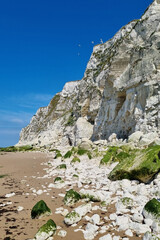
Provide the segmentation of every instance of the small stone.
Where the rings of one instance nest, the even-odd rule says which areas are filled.
[[[98,214],[94,214],[91,218],[91,221],[94,223],[92,224],[98,225],[100,222],[100,216]]]
[[[99,240],[112,240],[112,238],[110,234],[108,234],[104,236],[99,238]]]
[[[125,234],[128,236],[132,237],[133,235],[132,231],[129,229],[125,231]]]
[[[6,194],[5,197],[7,198],[15,196],[15,193],[9,193],[11,194]]]
[[[61,230],[58,232],[58,236],[62,237],[66,237],[67,233],[65,230]]]
[[[150,219],[146,218],[148,219],[144,219],[145,224],[149,226],[150,227],[152,225],[153,221],[154,220]]]
[[[142,214],[138,213],[134,213],[133,217],[132,215],[132,220],[135,222],[142,223],[143,219],[143,218]]]
[[[19,212],[23,210],[24,208],[22,206],[18,206],[17,211]]]
[[[118,216],[114,213],[109,215],[110,220],[115,221],[117,217]]]

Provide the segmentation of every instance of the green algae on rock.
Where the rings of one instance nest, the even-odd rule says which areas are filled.
[[[71,225],[80,221],[81,220],[81,216],[79,215],[80,214],[75,211],[73,211],[69,213],[65,216],[64,221],[67,225]]]
[[[115,160],[115,157],[117,153],[118,147],[112,146],[113,147],[109,147],[109,148],[104,156],[101,160],[100,164],[103,165],[107,164]]]
[[[129,156],[120,161],[118,165],[113,169],[109,175],[109,179],[112,180],[118,180],[127,179],[134,180],[138,180],[141,182],[147,183],[151,181],[154,177],[160,170],[160,145],[155,145],[157,146],[151,146],[145,149],[138,149],[132,150],[129,154]]]
[[[59,150],[57,153],[56,151],[55,159],[63,157],[62,156],[62,155]]]
[[[66,164],[61,164],[56,168],[61,169],[66,169],[67,168]]]
[[[85,199],[92,202],[100,202],[101,200],[96,194],[94,195],[87,193],[85,194],[81,194],[81,198],[84,199]]]
[[[68,191],[67,192],[64,198],[64,203],[69,206],[75,205],[73,204],[77,202],[81,199],[81,198],[80,194],[75,191],[72,189],[71,189]]]
[[[40,228],[35,236],[35,238],[33,239],[38,240],[45,240],[52,236],[53,236],[53,235],[56,231],[57,228],[55,222],[51,219],[47,221],[47,223],[40,227]]]
[[[67,158],[70,158],[72,155],[72,151],[67,151],[65,155],[64,156],[65,160]]]
[[[73,164],[79,162],[80,164],[80,159],[76,156],[72,159],[71,164]]]
[[[105,165],[110,164],[114,162],[120,162],[124,159],[130,156],[131,149],[126,147],[126,148],[123,146],[119,147],[115,146],[110,146],[112,147],[109,147],[102,159],[101,158],[100,165]]]
[[[63,183],[64,182],[61,177],[56,177],[54,181],[54,183]]]
[[[42,218],[44,216],[48,216],[52,214],[51,211],[43,200],[40,200],[40,201],[36,203],[36,205],[32,208],[31,213],[31,218],[33,219]]]
[[[144,214],[145,218],[148,218],[160,220],[160,202],[156,199],[154,198],[148,202],[147,203],[144,207],[143,212],[143,216]]]
[[[132,199],[128,197],[125,197],[121,199],[122,204],[125,206],[129,207],[133,206],[133,199]]]

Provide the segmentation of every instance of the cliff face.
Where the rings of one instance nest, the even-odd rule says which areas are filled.
[[[121,29],[112,39],[105,43],[95,46],[82,80],[73,82],[66,83],[62,91],[54,96],[48,107],[40,108],[32,119],[29,125],[21,131],[19,145],[33,144],[42,145],[52,144],[55,145],[64,145],[68,144],[73,145],[79,143],[82,138],[92,138],[93,140],[102,139],[106,139],[114,132],[120,138],[126,138],[135,131],[139,130],[145,133],[152,132],[156,132],[160,135],[160,0],[155,0],[146,11],[140,20],[133,21]]]

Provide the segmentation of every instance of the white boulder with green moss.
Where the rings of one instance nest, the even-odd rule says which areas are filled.
[[[64,199],[64,203],[69,206],[72,206],[81,199],[81,198],[80,194],[75,191],[72,189],[70,189],[65,195]]]
[[[134,203],[133,199],[128,197],[123,197],[125,198],[122,198],[117,202],[115,206],[117,211],[117,213],[127,213],[127,212],[131,211],[132,207],[133,209]]]
[[[40,228],[35,236],[35,238],[33,239],[38,240],[45,240],[49,239],[49,237],[53,236],[56,231],[57,228],[55,222],[51,219],[49,220],[48,220],[46,224],[45,224],[41,227]]]
[[[71,225],[80,221],[81,220],[81,216],[79,214],[79,212],[78,214],[75,210],[71,212],[66,215],[64,219],[65,224],[70,225]]]
[[[40,200],[40,201],[36,203],[34,207],[32,208],[31,213],[31,218],[34,219],[40,218],[51,215],[52,213],[50,209],[48,207],[46,203],[42,200]]]
[[[143,214],[145,218],[148,218],[153,220],[157,220],[160,221],[160,201],[156,200],[158,199],[153,198],[153,199],[146,203],[145,207],[144,205]]]
[[[91,211],[92,207],[91,203],[87,203],[89,204],[85,204],[81,205],[73,210],[73,211],[69,213],[65,216],[64,221],[67,225],[71,225],[75,223],[78,223],[82,218],[84,216],[89,212]]]

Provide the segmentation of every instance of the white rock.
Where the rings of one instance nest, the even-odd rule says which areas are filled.
[[[117,140],[117,134],[113,133],[109,136],[108,141],[111,142],[116,142]]]
[[[157,234],[160,233],[160,222],[158,220],[154,220],[151,227],[153,230],[153,232]]]
[[[129,229],[125,231],[125,234],[128,236],[132,237],[133,235],[132,231]]]
[[[94,214],[91,218],[92,219],[90,219],[92,223],[93,221],[93,224],[98,225],[100,222],[100,216],[98,214]]]
[[[139,131],[137,131],[135,132],[129,136],[128,141],[129,142],[136,142],[134,143],[138,142],[143,135],[143,132]]]
[[[115,236],[114,235],[113,240],[119,240],[120,238],[120,236]]]
[[[116,213],[112,213],[114,214],[110,214],[109,217],[110,220],[114,221],[118,218],[117,217]]]
[[[65,230],[61,230],[58,232],[58,236],[62,237],[66,237],[67,233]]]
[[[160,234],[157,235],[156,233],[156,235],[152,233],[148,232],[147,231],[144,235],[143,240],[158,240],[160,238]]]
[[[149,226],[150,227],[152,225],[153,221],[154,220],[150,219],[146,218],[147,219],[144,219],[145,224]]]
[[[104,236],[99,238],[99,240],[112,240],[112,236],[109,234],[108,234]]]
[[[21,206],[18,206],[17,211],[19,212],[23,210],[25,208]]]
[[[39,190],[35,193],[37,193],[37,195],[41,195],[43,192],[43,190]]]
[[[76,142],[75,143],[77,144],[81,142],[81,139],[85,138],[89,138],[88,139],[92,136],[93,132],[93,125],[88,122],[85,118],[81,117],[79,118],[78,119],[75,126],[75,137],[76,141],[75,139]]]
[[[7,198],[15,196],[15,193],[8,193],[10,194],[6,194],[5,197]]]
[[[130,224],[130,228],[138,234],[143,234],[147,232],[148,230],[150,233],[151,230],[148,225],[144,224],[136,223],[137,222],[133,222],[131,223]]]
[[[138,213],[134,213],[132,217],[132,221],[140,223],[142,223],[143,219],[143,218],[142,214]]]
[[[92,208],[92,204],[90,203],[81,205],[78,207],[74,209],[76,213],[77,213],[82,217],[86,215]]]
[[[119,226],[119,230],[122,231],[124,231],[128,229],[129,227],[129,221],[128,217],[124,216],[117,216],[116,222],[116,226],[117,224]]]
[[[86,227],[86,230],[84,232],[84,239],[89,240],[95,239],[94,238],[97,234],[97,229],[98,231],[99,227],[90,223],[88,223]]]

